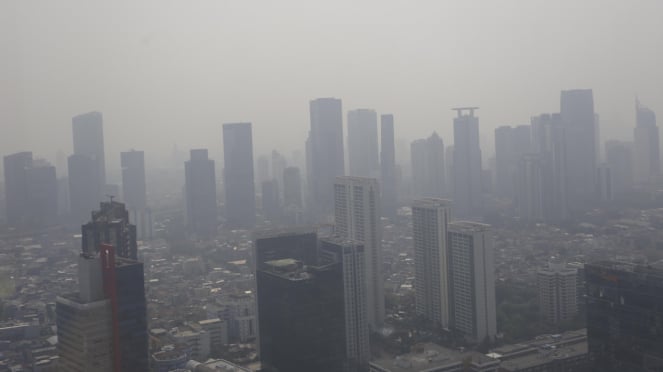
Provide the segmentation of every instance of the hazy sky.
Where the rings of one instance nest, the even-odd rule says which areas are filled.
[[[104,112],[107,167],[111,173],[119,164],[119,151],[132,148],[148,150],[147,159],[169,154],[175,142],[182,151],[194,147],[208,147],[214,158],[220,159],[222,122],[252,121],[256,156],[276,148],[289,155],[294,148],[301,149],[309,126],[308,102],[311,98],[332,96],[343,99],[344,110],[367,107],[395,115],[396,135],[411,140],[437,130],[447,143],[452,143],[452,106],[479,105],[480,126],[492,143],[492,130],[499,125],[528,123],[532,114],[559,111],[559,94],[561,89],[594,88],[596,111],[601,114],[603,138],[632,137],[634,94],[663,117],[663,0],[634,0],[410,1],[281,0],[277,1],[169,0],[0,0],[0,155],[26,149],[52,159],[58,149],[71,153],[71,116],[96,109]]]

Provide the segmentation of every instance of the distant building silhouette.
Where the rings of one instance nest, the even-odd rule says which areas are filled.
[[[611,171],[612,177],[613,192],[616,197],[632,191],[634,181],[634,177],[633,166],[634,168],[633,154],[634,142],[614,141],[607,141],[605,145],[606,162]]]
[[[414,198],[423,198],[427,197],[440,198],[447,195],[447,187],[445,165],[445,153],[443,140],[439,137],[437,133],[434,133],[426,139],[415,140],[411,145],[412,181]]]
[[[214,161],[208,158],[208,153],[207,149],[195,149],[190,151],[190,160],[185,162],[185,184],[187,224],[190,231],[203,236],[208,236],[214,233],[217,227],[217,213],[216,182]]]
[[[327,221],[334,211],[333,192],[335,177],[345,175],[343,136],[343,117],[341,100],[333,98],[321,98],[310,101],[310,119],[311,123],[307,145],[307,172],[310,202],[306,203],[313,217],[319,221]]]
[[[561,118],[564,129],[564,140],[566,152],[566,172],[568,205],[576,209],[582,208],[591,200],[597,200],[595,193],[597,161],[597,133],[596,116],[594,110],[593,94],[591,89],[582,89],[578,90],[561,91],[560,110]]]
[[[10,225],[18,227],[41,226],[56,223],[58,214],[58,187],[55,167],[42,160],[33,160],[32,152],[21,152],[5,156],[4,161],[5,194],[7,221]]]
[[[384,217],[396,217],[398,198],[397,171],[396,167],[395,154],[394,119],[392,114],[381,115],[381,125],[380,136],[381,140],[380,151],[380,179],[382,203],[382,211]]]
[[[102,113],[96,111],[78,115],[72,118],[73,146],[73,155],[84,155],[94,160],[97,173],[98,181],[94,183],[99,185],[99,194],[103,193],[106,183],[105,155],[103,129],[103,118]],[[100,200],[95,201],[95,203],[99,202]]]
[[[515,191],[510,193],[515,196],[514,202],[516,209],[516,215],[525,221],[532,222],[539,222],[544,220],[545,207],[546,187],[544,183],[545,167],[543,157],[539,154],[525,154],[520,156],[517,165],[516,171],[514,175]]]
[[[254,181],[252,128],[251,123],[230,123],[223,125],[224,163],[225,214],[227,226],[231,228],[250,229],[254,227],[256,222],[255,186]]]
[[[516,174],[520,160],[523,155],[531,152],[531,130],[529,125],[521,125],[516,127],[502,126],[495,129],[495,140],[496,166],[495,183],[497,195],[513,199],[515,196]]]
[[[356,109],[348,112],[347,126],[348,130],[348,155],[350,171],[350,176],[369,177],[378,177],[380,168],[379,169],[378,130],[377,115],[375,111],[371,109]]]
[[[122,180],[123,199],[130,213],[131,219],[137,226],[137,237],[140,239],[147,239],[151,238],[153,234],[151,210],[148,208],[147,199],[144,151],[130,151],[121,153]]]
[[[335,227],[334,234],[343,239],[356,241],[363,244],[365,256],[367,300],[368,306],[368,321],[371,328],[377,330],[382,327],[385,314],[383,265],[381,244],[382,236],[382,229],[380,209],[380,192],[377,180],[369,178],[346,176],[337,178],[334,186],[335,216]]]
[[[481,175],[482,171],[481,158],[481,151],[479,141],[479,118],[474,116],[474,111],[478,108],[459,108],[455,109],[459,115],[454,119],[454,144],[453,167],[453,176],[454,188],[453,195],[454,209],[459,216],[464,217],[476,217],[482,214],[483,199]]]
[[[265,217],[266,218],[274,223],[280,223],[282,216],[282,209],[280,200],[279,185],[276,179],[273,179],[268,181],[264,181],[261,186],[262,192],[262,211]]]
[[[648,184],[656,180],[661,174],[659,129],[656,123],[656,114],[650,109],[643,106],[638,102],[636,102],[636,127],[634,128],[635,168],[634,176],[637,185]]]
[[[90,211],[94,209],[103,198],[102,189],[100,182],[98,162],[90,156],[75,154],[68,157],[69,196],[70,206],[70,211],[73,221],[78,223],[82,223],[88,219]]]
[[[302,179],[301,181],[300,169],[297,167],[288,167],[284,169],[283,180],[283,212],[284,222],[288,225],[300,225],[304,223],[303,216],[303,212]]]

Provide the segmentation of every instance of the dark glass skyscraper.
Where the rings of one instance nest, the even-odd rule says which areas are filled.
[[[251,123],[234,123],[223,125],[224,163],[225,212],[226,222],[230,228],[236,228],[249,229],[255,226],[256,219],[255,215],[256,211],[253,160],[252,128]]]
[[[609,372],[614,371],[658,371],[663,369],[663,272],[660,263],[649,266],[606,261],[584,265],[587,294],[587,329],[589,353],[593,371]]]
[[[189,230],[194,233],[204,236],[212,235],[216,230],[217,226],[217,215],[216,182],[214,161],[208,158],[208,153],[207,149],[195,149],[190,151],[190,160],[185,162],[185,188],[187,223]]]
[[[355,176],[377,178],[379,171],[378,130],[377,115],[375,111],[370,109],[356,109],[348,112],[347,129],[348,127],[348,155],[349,159],[350,175]]]
[[[381,129],[380,134],[381,138],[380,159],[380,177],[381,187],[382,209],[383,216],[388,217],[395,217],[397,210],[397,198],[398,200],[395,154],[394,119],[392,114],[381,115]]]
[[[344,287],[341,264],[337,262],[322,266],[306,266],[303,262],[292,259],[282,259],[264,262],[257,271],[258,314],[259,318],[259,347],[262,366],[266,371],[283,371],[296,372],[323,371],[334,372],[343,371],[346,361],[345,328]]]
[[[595,194],[597,162],[597,152],[596,119],[594,109],[593,94],[591,89],[561,91],[560,110],[561,118],[564,129],[564,138],[566,154],[566,177],[569,206],[579,208],[587,204],[587,201],[596,199]]]
[[[310,102],[310,130],[307,142],[307,157],[309,192],[309,208],[313,216],[319,220],[327,220],[329,216],[333,214],[333,187],[336,177],[345,175],[343,137],[343,123],[342,104],[340,99],[330,98],[320,98]]]

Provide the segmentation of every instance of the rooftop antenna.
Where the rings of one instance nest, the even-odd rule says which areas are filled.
[[[106,197],[108,197],[110,200],[111,205],[113,203],[113,199],[116,197],[113,195],[107,194]]]

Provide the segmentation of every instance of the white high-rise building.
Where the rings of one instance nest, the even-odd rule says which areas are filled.
[[[449,296],[447,251],[447,227],[451,217],[451,201],[435,198],[426,198],[413,202],[412,210],[413,226],[413,239],[415,258],[415,287],[416,313],[439,326],[449,327]]]
[[[359,241],[364,244],[368,314],[369,325],[373,329],[379,329],[383,324],[385,311],[384,302],[384,285],[382,271],[383,263],[381,249],[382,228],[381,223],[379,186],[376,179],[369,178],[344,176],[336,178],[334,189],[335,223],[335,234],[346,239]]]
[[[449,223],[448,228],[448,251],[450,314],[450,327],[464,334],[467,338],[476,342],[493,341],[496,334],[496,314],[494,264],[493,236],[489,225],[473,222],[462,221]]]
[[[577,269],[569,267],[562,263],[549,263],[547,268],[540,269],[537,274],[537,283],[538,287],[540,311],[544,318],[551,323],[557,323],[561,321],[572,319],[577,313]]]

